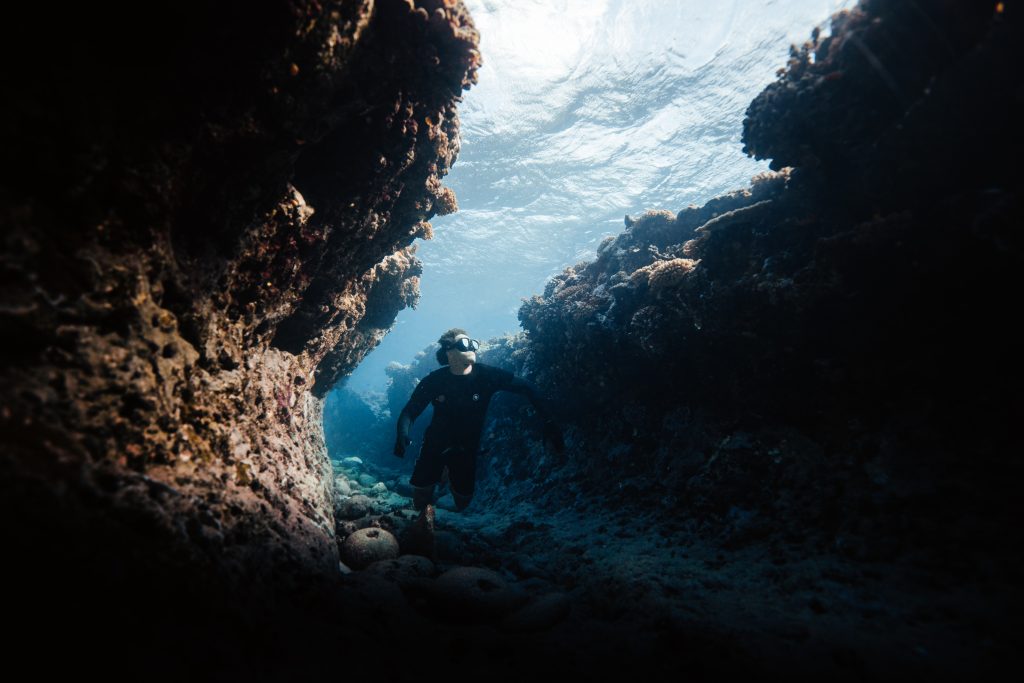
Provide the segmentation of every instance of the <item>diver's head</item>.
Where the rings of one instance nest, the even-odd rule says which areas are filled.
[[[476,351],[479,347],[479,342],[469,337],[465,330],[458,328],[452,328],[444,333],[438,340],[440,347],[435,355],[440,365],[449,365],[454,374],[466,374],[476,361]]]

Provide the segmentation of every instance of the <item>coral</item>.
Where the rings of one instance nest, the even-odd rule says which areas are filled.
[[[453,213],[458,210],[458,206],[454,192],[448,188],[441,188],[435,198],[434,208],[438,215],[445,215]]]
[[[637,282],[646,282],[655,294],[659,293],[663,290],[678,285],[688,273],[692,271],[699,261],[683,258],[676,258],[657,261],[649,266],[637,270],[631,276],[631,282],[635,278]]]

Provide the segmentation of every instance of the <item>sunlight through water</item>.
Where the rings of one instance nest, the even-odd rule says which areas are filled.
[[[461,107],[462,153],[444,183],[458,195],[459,212],[433,220],[435,238],[418,244],[418,256],[424,263],[419,306],[400,313],[394,328],[345,384],[360,393],[385,388],[384,367],[391,361],[407,362],[449,327],[460,326],[481,339],[519,330],[516,312],[523,298],[542,293],[546,280],[569,265],[591,258],[602,238],[622,231],[624,215],[657,208],[675,211],[747,185],[751,176],[767,169],[767,162],[755,162],[741,152],[741,124],[746,107],[786,63],[790,44],[802,44],[818,24],[827,32],[829,15],[853,3],[839,0],[774,0],[769,2],[628,0],[466,0],[481,35],[483,60],[479,84],[466,93]]]

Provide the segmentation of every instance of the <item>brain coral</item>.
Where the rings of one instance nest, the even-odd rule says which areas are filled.
[[[629,279],[635,283],[646,281],[655,294],[666,288],[674,286],[681,282],[683,277],[694,269],[700,260],[684,258],[674,258],[676,259],[660,260],[634,272]]]

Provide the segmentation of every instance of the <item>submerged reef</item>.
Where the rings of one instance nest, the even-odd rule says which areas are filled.
[[[520,308],[523,333],[491,341],[480,357],[539,384],[567,435],[564,458],[544,448],[532,410],[519,395],[494,401],[471,515],[440,508],[414,521],[407,483],[365,452],[393,438],[393,419],[419,377],[434,368],[429,350],[408,366],[393,366],[389,394],[375,412],[349,395],[331,406],[374,422],[376,433],[332,432],[340,463],[326,457],[322,399],[382,337],[401,308],[416,302],[419,267],[410,244],[431,235],[430,218],[458,208],[441,180],[458,154],[457,101],[480,65],[476,30],[458,0],[279,1],[178,4],[152,23],[139,8],[18,8],[4,111],[3,250],[0,260],[0,501],[15,665],[39,648],[79,674],[290,681],[343,674],[420,680],[435,668],[519,680],[540,670],[559,677],[646,673],[960,677],[1019,662],[1021,534],[1014,504],[1020,479],[1021,333],[1015,325],[1021,267],[1021,24],[1012,4],[867,0],[833,18],[830,36],[817,31],[748,109],[743,138],[749,154],[774,161],[749,187],[680,212],[644,212]]]
[[[921,4],[877,1],[836,15],[828,38],[817,32],[748,109],[743,138],[751,154],[772,156],[779,169],[755,177],[749,188],[673,214],[661,210],[626,219],[626,231],[601,243],[594,260],[568,268],[519,309],[525,336],[511,342],[509,366],[527,374],[553,395],[576,431],[573,459],[582,479],[597,492],[611,469],[635,482],[637,505],[669,501],[671,510],[710,523],[737,506],[758,510],[782,531],[788,523],[828,544],[848,534],[878,552],[898,553],[920,546],[958,563],[981,547],[1000,554],[1010,524],[1009,485],[1021,471],[1012,453],[1015,417],[1020,416],[1021,334],[1010,327],[1021,265],[1019,162],[1023,139],[1014,118],[1020,109],[1017,28],[991,7],[968,4]],[[627,450],[611,461],[614,442]]]
[[[478,498],[484,508],[508,509],[524,499],[551,513],[597,507],[651,520],[666,539],[686,538],[764,568],[757,598],[792,588],[787,570],[810,558],[836,575],[877,572],[900,597],[888,603],[898,623],[919,625],[910,596],[972,590],[970,626],[952,606],[938,635],[921,636],[928,658],[882,653],[887,644],[861,642],[856,671],[916,670],[960,675],[1016,657],[1019,646],[1021,596],[1016,575],[1024,546],[1014,502],[1024,468],[1019,457],[1023,335],[1013,323],[1024,265],[1019,159],[1024,158],[1020,20],[999,4],[874,1],[834,16],[828,37],[817,31],[747,110],[743,139],[749,154],[772,158],[772,168],[743,189],[676,213],[654,211],[626,219],[624,232],[601,243],[595,259],[567,268],[518,311],[524,334],[497,342],[481,359],[532,378],[551,399],[567,428],[567,463],[540,447],[521,402],[499,407],[489,428],[489,446]],[[809,620],[832,609],[820,592],[810,600]],[[843,590],[867,590],[851,578]],[[842,642],[856,641],[851,623]]]

